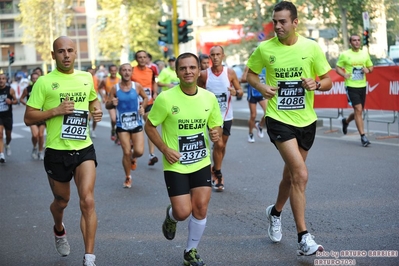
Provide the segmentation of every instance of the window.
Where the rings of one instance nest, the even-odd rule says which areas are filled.
[[[0,14],[11,14],[13,13],[12,2],[13,1],[0,1]]]
[[[12,20],[1,21],[1,37],[4,38],[10,38],[14,37],[14,21]]]

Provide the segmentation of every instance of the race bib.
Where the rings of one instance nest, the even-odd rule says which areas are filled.
[[[279,89],[278,91],[277,106],[278,110],[292,110],[305,109],[305,89],[302,88],[302,81],[301,80],[297,81],[279,81],[278,84]]]
[[[144,92],[145,92],[148,98],[148,100],[149,102],[152,97],[152,92],[150,88],[144,88]]]
[[[227,108],[227,94],[225,93],[221,93],[223,94],[217,94],[216,97],[218,101],[219,105],[221,111],[224,112]]]
[[[364,76],[363,67],[353,67],[352,74],[352,80],[363,80],[364,78]]]
[[[179,153],[181,154],[180,161],[181,164],[191,164],[200,161],[205,158],[207,157],[207,149],[205,143],[204,133],[199,133],[201,134],[197,134],[189,136],[179,136],[178,140],[179,144]]]
[[[121,124],[123,129],[127,130],[131,130],[137,128],[138,126],[138,117],[137,112],[130,112],[128,113],[122,113],[120,116]]]
[[[64,115],[61,133],[61,139],[86,140],[87,136],[86,132],[88,125],[88,111],[82,110],[74,110],[73,114]]]

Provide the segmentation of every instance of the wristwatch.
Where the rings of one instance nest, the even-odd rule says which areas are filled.
[[[321,83],[317,81],[316,82],[316,90],[320,90],[321,86]]]

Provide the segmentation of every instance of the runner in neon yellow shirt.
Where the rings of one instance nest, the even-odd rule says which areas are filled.
[[[97,217],[95,209],[94,190],[96,175],[96,153],[89,134],[89,122],[88,117],[90,112],[94,121],[100,122],[103,114],[94,88],[91,73],[74,70],[74,63],[76,56],[76,50],[74,42],[68,37],[63,36],[56,39],[53,44],[52,56],[56,63],[57,68],[47,75],[39,78],[35,84],[26,106],[24,121],[28,126],[46,120],[47,133],[46,149],[44,159],[44,165],[52,191],[54,199],[50,207],[54,222],[54,233],[56,249],[61,256],[67,256],[70,252],[70,247],[67,240],[65,227],[63,222],[64,210],[67,206],[70,198],[70,182],[73,177],[79,193],[81,213],[81,231],[84,239],[85,253],[82,265],[95,266],[94,244],[97,225]]]
[[[164,177],[171,204],[167,207],[165,220],[162,227],[165,238],[172,240],[175,236],[177,221],[183,221],[190,217],[188,228],[188,238],[186,248],[184,252],[184,265],[196,265],[201,266],[205,265],[197,252],[197,247],[205,229],[207,211],[211,193],[211,165],[209,141],[216,142],[222,135],[222,119],[217,99],[213,93],[196,86],[200,70],[198,57],[190,53],[183,53],[176,59],[176,72],[181,84],[161,93],[156,99],[145,124],[145,130],[149,138],[163,154]],[[162,125],[162,138],[156,128],[158,125]]]
[[[361,50],[361,39],[359,35],[354,34],[349,38],[351,48],[341,54],[338,60],[335,72],[345,78],[345,84],[348,96],[348,99],[354,110],[347,118],[343,117],[342,120],[342,130],[343,134],[347,134],[347,129],[350,122],[355,120],[356,126],[360,135],[362,146],[366,147],[371,143],[365,135],[363,117],[362,118],[367,92],[366,74],[373,72],[373,65],[369,55],[366,49]]]
[[[168,61],[169,66],[161,71],[158,77],[158,86],[162,88],[162,92],[163,91],[167,90],[179,84],[179,80],[176,74],[175,67],[175,63],[176,59],[175,57],[171,57]]]
[[[289,1],[280,1],[273,9],[273,21],[276,37],[261,43],[251,56],[247,64],[249,69],[247,79],[250,85],[260,92],[265,98],[269,100],[266,112],[266,122],[268,135],[278,150],[285,163],[282,180],[279,187],[279,192],[275,204],[268,206],[266,212],[269,221],[268,234],[270,239],[274,242],[280,242],[282,238],[281,213],[286,202],[289,197],[298,235],[298,244],[297,255],[314,255],[318,251],[323,251],[323,247],[315,242],[312,235],[307,231],[305,219],[306,196],[305,192],[308,179],[308,172],[305,162],[306,158],[315,138],[317,117],[313,108],[314,90],[328,91],[333,86],[328,73],[331,69],[322,51],[316,42],[303,37],[295,32],[298,25],[297,8]],[[262,68],[266,68],[266,84],[261,83],[258,75],[262,70]],[[321,81],[315,81],[318,75]]]

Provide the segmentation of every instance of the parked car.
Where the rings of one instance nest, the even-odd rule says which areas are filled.
[[[236,64],[231,67],[235,72],[239,81],[240,81],[244,72],[245,66],[247,65],[243,64]],[[244,82],[246,83],[240,83],[241,86],[245,94],[247,91],[247,89],[248,83]],[[241,100],[243,98],[241,97],[237,97],[237,100]]]
[[[374,61],[376,62],[373,62],[374,66],[393,66],[397,65],[394,61],[388,58],[379,58]]]

